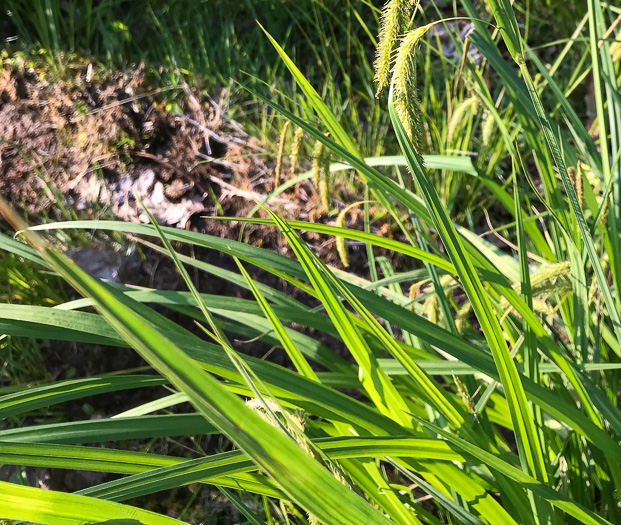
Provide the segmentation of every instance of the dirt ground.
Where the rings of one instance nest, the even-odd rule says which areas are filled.
[[[117,217],[125,221],[148,222],[133,195],[138,195],[160,223],[236,239],[241,224],[206,221],[200,217],[222,213],[230,217],[243,217],[273,189],[275,158],[259,141],[245,133],[240,124],[227,118],[227,92],[215,99],[186,85],[164,90],[151,87],[144,66],[130,72],[100,71],[86,64],[67,67],[61,79],[43,70],[14,61],[0,70],[0,194],[29,215],[47,220],[68,218],[58,211],[63,207],[75,210],[80,218]],[[309,180],[269,201],[275,210],[286,218],[332,223],[335,217],[322,212],[319,196]],[[273,228],[251,228],[248,240],[286,254],[291,254]],[[328,263],[342,266],[333,239],[306,233],[305,238]],[[352,271],[366,275],[364,250],[350,242]],[[361,211],[352,210],[345,221],[348,226],[361,229],[363,218]],[[382,235],[393,234],[386,224],[373,224]]]
[[[0,195],[27,214],[31,223],[78,218],[91,219],[116,217],[125,221],[148,222],[134,196],[138,196],[161,224],[237,240],[243,223],[208,219],[204,216],[245,217],[253,207],[274,189],[275,156],[269,152],[278,147],[264,145],[243,131],[242,126],[226,117],[227,93],[221,93],[216,99],[186,85],[164,91],[152,88],[144,66],[130,72],[96,70],[85,63],[66,67],[62,77],[13,59],[0,72]],[[122,251],[107,238],[94,237],[87,246],[67,246],[69,255],[84,269],[101,278],[163,289],[177,289],[182,283],[169,257],[148,250],[139,257],[135,251]],[[333,223],[336,215],[323,212],[320,198],[311,181],[302,182],[269,202],[283,218]],[[46,359],[51,377],[61,377],[67,368],[75,368],[78,375],[91,375],[102,371],[86,365],[80,348],[57,356],[53,346]],[[288,256],[294,256],[282,236],[271,226],[246,226],[243,240]],[[302,235],[315,252],[328,264],[344,268],[333,238],[305,231]],[[244,291],[210,275],[192,272],[197,288],[206,293],[250,297]],[[237,268],[231,257],[212,250],[177,246],[184,254],[236,272]],[[140,366],[138,362],[117,349],[91,348],[104,368]],[[368,278],[366,250],[360,243],[349,242],[349,271]],[[248,267],[253,278],[309,303],[296,288],[259,269]],[[363,212],[352,208],[344,224],[351,228],[363,230]],[[394,236],[394,230],[383,220],[372,220],[371,230],[384,236]],[[376,249],[376,255],[389,255],[396,269],[404,269],[403,259]],[[270,355],[270,360],[286,361],[286,353],[277,351]],[[268,349],[257,343],[251,353],[261,357]],[[334,193],[338,199],[348,199],[337,181]],[[310,168],[310,159],[300,160],[301,169]],[[283,170],[292,175],[286,156]],[[350,202],[360,198],[349,195]]]
[[[150,191],[155,210],[163,223],[183,227],[191,215],[203,210],[210,183],[227,189],[231,179],[253,179],[247,184],[259,188],[267,181],[268,167],[256,153],[265,151],[235,123],[228,122],[223,114],[222,100],[216,101],[185,85],[165,90],[151,88],[145,80],[144,67],[130,73],[114,72],[93,73],[86,65],[64,79],[47,80],[51,75],[31,68],[2,69],[0,80],[0,121],[2,128],[0,147],[0,192],[30,213],[40,213],[50,208],[59,195],[67,196],[75,209],[90,211],[109,205],[117,216],[127,220],[136,220],[124,201],[134,188],[145,197]]]

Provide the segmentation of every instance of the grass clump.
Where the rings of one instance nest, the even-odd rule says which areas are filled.
[[[569,41],[567,50],[580,45],[594,80],[597,137],[587,129],[567,97],[572,87],[550,73],[524,39],[510,2],[489,2],[494,18],[487,20],[466,0],[462,4],[475,26],[467,39],[486,60],[476,61],[462,40],[454,38],[459,64],[439,59],[449,73],[441,103],[427,75],[413,75],[414,48],[428,49],[429,25],[405,34],[392,74],[393,94],[386,107],[402,155],[369,159],[276,39],[270,40],[304,97],[305,111],[296,113],[257,91],[254,95],[297,127],[294,143],[306,137],[315,145],[311,172],[318,187],[333,172],[349,170],[368,193],[364,231],[345,228],[346,206],[332,225],[282,219],[264,203],[265,218],[227,218],[278,231],[296,257],[291,258],[237,241],[150,224],[130,224],[114,221],[67,221],[28,228],[2,203],[2,213],[29,244],[7,243],[5,250],[23,256],[67,282],[84,298],[55,306],[16,305],[0,314],[4,332],[133,348],[151,366],[151,376],[133,373],[111,378],[79,378],[0,396],[0,416],[25,417],[36,408],[149,384],[167,384],[175,397],[158,400],[165,409],[182,400],[192,405],[183,428],[171,419],[159,435],[220,434],[234,445],[220,454],[195,448],[188,457],[85,446],[124,428],[124,436],[150,437],[157,433],[140,410],[129,417],[67,423],[65,439],[59,444],[58,429],[38,421],[0,433],[0,457],[5,464],[111,472],[124,476],[71,494],[3,483],[0,516],[45,523],[75,523],[132,518],[144,523],[176,523],[180,520],[127,505],[130,499],[189,484],[218,486],[250,523],[403,524],[474,523],[478,524],[617,523],[621,514],[621,420],[617,385],[621,368],[621,259],[618,184],[620,169],[618,71],[609,48],[601,43],[617,11],[591,0],[586,14],[589,42]],[[123,232],[172,259],[190,293],[114,285],[90,277],[37,232],[68,229]],[[345,239],[368,246],[369,279],[327,266],[303,241],[301,230],[336,237],[345,267]],[[246,355],[230,341],[246,334],[285,349],[291,368]],[[249,293],[245,298],[200,293],[185,267],[224,278]],[[214,250],[235,258],[240,273],[222,270],[182,253],[183,245]],[[400,240],[370,232],[370,200],[384,209],[401,231]],[[479,234],[486,216],[472,198],[485,203],[502,226],[491,226],[498,244]],[[257,280],[253,266],[296,289],[295,297]],[[380,249],[408,258],[412,268],[398,272],[375,253]],[[414,117],[432,154],[423,157],[407,126]],[[164,307],[198,324],[200,336],[161,313]],[[475,161],[448,148],[456,143],[481,146]],[[399,89],[413,91],[415,79],[424,85],[419,99],[395,96]],[[453,110],[454,120],[432,118],[439,107]],[[328,212],[333,203],[328,189],[323,204]],[[542,101],[543,94],[554,102],[549,111]],[[485,82],[493,68],[497,85]],[[84,432],[97,424],[98,438]],[[328,164],[329,154],[345,165]],[[459,197],[466,184],[471,194]]]

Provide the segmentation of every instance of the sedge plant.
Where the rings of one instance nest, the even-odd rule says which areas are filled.
[[[481,130],[492,171],[454,154],[423,149],[430,141],[415,62],[432,27],[416,24],[415,2],[390,0],[382,21],[403,24],[399,32],[383,28],[379,50],[388,63],[378,65],[378,79],[389,93],[385,104],[401,151],[398,158],[367,159],[282,46],[268,37],[316,117],[310,122],[258,92],[252,93],[317,144],[316,150],[340,162],[320,168],[336,174],[348,169],[402,231],[401,241],[345,227],[342,213],[333,225],[282,219],[264,203],[262,217],[235,220],[278,230],[293,251],[292,258],[240,242],[151,224],[130,224],[114,221],[66,221],[27,228],[3,202],[0,210],[27,243],[5,242],[2,247],[65,279],[83,297],[56,306],[0,305],[0,320],[3,333],[133,348],[153,367],[150,375],[130,374],[50,383],[0,396],[0,414],[5,418],[24,418],[35,410],[94,395],[165,384],[174,392],[154,405],[114,418],[51,424],[35,423],[0,431],[0,458],[6,464],[117,473],[119,478],[70,494],[1,482],[0,517],[43,523],[85,523],[130,518],[142,523],[175,523],[179,520],[127,505],[127,500],[186,485],[219,487],[251,523],[539,524],[618,523],[621,515],[621,414],[617,403],[621,364],[619,198],[621,102],[618,97],[618,70],[609,43],[615,6],[589,0],[585,21],[590,39],[581,43],[594,81],[597,137],[586,128],[568,98],[568,91],[528,46],[509,0],[488,1],[492,16],[476,12],[470,0],[461,2],[476,27],[468,37],[487,61],[482,67],[465,54],[458,83],[465,79],[470,107],[452,110],[454,115],[486,116],[471,127]],[[129,233],[145,247],[171,257],[189,291],[111,286],[86,274],[38,233],[68,229]],[[506,221],[497,232],[505,241],[502,249],[479,235],[471,228],[456,222],[430,173],[433,168],[470,180]],[[89,446],[119,439],[222,433],[234,446],[228,451],[188,458]],[[309,231],[341,239],[366,244],[371,266],[368,279],[325,265],[302,239],[299,231]],[[245,355],[229,341],[233,334],[283,347],[291,363],[289,368]],[[196,289],[186,267],[229,281],[249,293],[248,298],[204,294]],[[182,245],[211,249],[236,258],[239,274],[182,254]],[[299,290],[295,298],[253,278],[251,267],[270,273]],[[152,412],[190,401],[194,411],[155,422]],[[188,317],[200,325],[202,338],[161,314],[163,308]],[[374,256],[379,247],[412,261],[410,271],[395,270],[388,259]],[[485,67],[495,68],[504,96],[497,104],[484,77]],[[261,511],[243,505],[255,495],[280,504]],[[445,125],[440,136],[454,141],[461,123]]]

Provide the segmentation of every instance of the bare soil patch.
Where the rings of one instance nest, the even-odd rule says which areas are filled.
[[[226,93],[215,100],[196,88],[154,89],[149,83],[143,66],[132,72],[95,71],[87,65],[67,67],[62,79],[49,74],[44,70],[14,65],[0,70],[0,194],[30,215],[58,218],[58,203],[72,208],[85,218],[98,218],[110,213],[125,221],[148,222],[134,197],[138,195],[160,223],[236,239],[242,224],[205,221],[202,217],[222,211],[228,217],[243,217],[273,189],[274,156],[254,138],[245,133],[240,125],[226,117]],[[323,212],[317,192],[309,180],[269,201],[283,217],[330,223],[334,218]],[[290,255],[290,251],[273,228],[247,228],[247,241]],[[328,264],[342,265],[333,239],[315,234],[305,234],[305,238]],[[367,275],[365,251],[355,243],[349,243],[351,271]],[[352,209],[345,221],[347,226],[362,229],[363,217],[361,210]],[[372,226],[381,235],[392,236],[393,230],[381,221]],[[348,190],[337,186],[334,192],[346,201]]]
[[[100,73],[95,80],[89,69],[80,68],[76,74],[64,80],[49,80],[43,71],[6,69],[0,72],[0,194],[30,213],[46,212],[61,195],[76,209],[95,213],[103,207],[110,207],[117,216],[126,220],[141,220],[140,215],[130,201],[133,191],[148,199],[155,214],[163,223],[183,227],[192,214],[202,211],[215,181],[224,183],[251,176],[265,177],[269,170],[262,158],[255,155],[262,149],[236,125],[228,126],[219,103],[186,86],[173,90],[155,90],[146,84],[143,68],[131,73],[113,72]]]

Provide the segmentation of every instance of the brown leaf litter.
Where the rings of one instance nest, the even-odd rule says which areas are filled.
[[[111,213],[125,221],[148,222],[135,197],[139,197],[161,224],[191,229],[229,238],[237,238],[242,223],[207,221],[200,217],[217,214],[219,207],[228,217],[243,217],[273,189],[274,164],[256,139],[245,133],[239,124],[225,116],[226,93],[215,101],[199,90],[184,85],[157,90],[149,85],[144,66],[130,72],[94,70],[89,63],[67,67],[61,79],[42,69],[28,68],[16,61],[8,61],[0,72],[0,194],[29,214],[60,218],[57,203],[76,209],[82,218],[99,218]],[[270,200],[270,205],[285,218],[325,222],[333,220],[322,211],[316,191],[306,181]],[[270,227],[247,227],[246,240],[282,253],[291,254],[282,237]],[[340,265],[334,239],[306,232],[304,237],[327,263]],[[364,248],[350,242],[353,272],[367,274]],[[362,228],[362,212],[352,209],[347,218],[347,227]],[[391,236],[393,229],[380,222],[382,234]],[[344,194],[339,193],[344,201],[356,197]]]
[[[94,212],[108,208],[121,219],[131,221],[146,221],[133,196],[139,196],[162,224],[184,227],[191,216],[204,211],[210,185],[216,184],[214,194],[220,194],[219,185],[229,194],[236,185],[230,182],[259,174],[266,176],[270,171],[262,158],[252,154],[260,150],[257,141],[245,134],[239,126],[229,127],[218,104],[200,93],[192,93],[187,86],[182,86],[175,95],[178,112],[168,112],[162,90],[153,90],[145,84],[145,76],[142,68],[130,74],[115,72],[102,73],[96,81],[87,82],[80,73],[69,80],[50,81],[38,71],[3,68],[0,74],[0,193],[30,213],[45,213],[59,196],[67,197],[75,209]],[[232,162],[221,157],[236,158]]]

